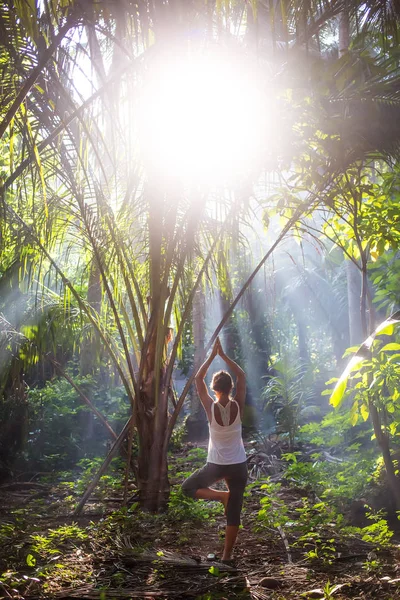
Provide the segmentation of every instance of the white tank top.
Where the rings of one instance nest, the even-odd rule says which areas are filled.
[[[211,407],[211,421],[209,424],[209,441],[207,462],[221,465],[242,463],[247,460],[242,438],[242,425],[239,406],[235,399],[229,401],[235,403],[238,409],[236,418],[231,425],[220,425],[215,418],[215,401]]]

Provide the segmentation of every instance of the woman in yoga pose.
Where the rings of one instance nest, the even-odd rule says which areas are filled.
[[[186,495],[195,498],[220,501],[224,504],[227,523],[222,561],[230,561],[234,544],[236,540],[240,523],[240,516],[243,500],[243,495],[247,480],[247,461],[242,438],[242,418],[245,400],[246,388],[245,373],[239,366],[224,353],[218,337],[209,357],[200,368],[195,378],[198,394],[208,417],[210,434],[209,441],[207,463],[183,482],[182,489]],[[235,397],[231,397],[233,382],[230,374],[225,371],[214,373],[211,384],[216,400],[210,396],[204,380],[209,367],[218,354],[237,377]],[[226,483],[229,491],[220,491],[209,487],[214,483],[223,479]]]

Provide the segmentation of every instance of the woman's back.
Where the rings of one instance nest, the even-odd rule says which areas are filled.
[[[220,409],[219,402],[213,402],[211,409],[211,419],[209,425],[209,429],[208,462],[218,464],[236,464],[246,461],[246,456],[242,438],[242,425],[238,403],[234,400],[230,400],[226,407],[227,408],[229,403],[229,415],[224,417],[227,424],[223,423],[224,419],[223,414]]]

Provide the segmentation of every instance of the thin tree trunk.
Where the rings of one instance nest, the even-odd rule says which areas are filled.
[[[363,334],[363,319],[360,312],[361,292],[361,283],[360,272],[354,263],[350,260],[346,260],[346,270],[348,297],[349,332],[350,340],[350,346],[359,345],[365,337]],[[347,3],[346,1],[344,7],[338,18],[339,36],[339,58],[343,56],[348,50],[350,41],[350,23]]]
[[[196,373],[201,364],[201,360],[204,354],[205,336],[205,296],[203,291],[200,287],[195,294],[193,300],[193,307],[192,311],[193,317],[193,332],[194,354],[194,361],[193,368]],[[192,386],[190,398],[190,414],[187,423],[188,434],[190,439],[203,439],[207,433],[207,420],[206,415],[196,390]]]
[[[350,345],[353,346],[361,344],[364,338],[360,308],[361,288],[361,279],[360,272],[356,265],[350,260],[346,260],[346,273],[347,281],[348,303],[349,333],[350,341]]]
[[[309,365],[310,359],[307,342],[307,336],[306,327],[302,319],[302,315],[300,314],[295,316],[296,323],[298,335],[298,345],[299,357],[302,365],[305,366]]]
[[[395,499],[397,510],[400,510],[400,480],[396,473],[391,454],[388,435],[382,430],[381,419],[377,408],[371,400],[369,403],[369,409],[377,442],[381,450],[385,466],[388,482]]]
[[[361,280],[362,282],[361,287],[360,306],[361,324],[363,336],[363,339],[366,339],[371,331],[368,330],[367,315],[367,288],[368,284],[367,275],[367,262],[365,258],[366,257],[362,257],[362,263]]]
[[[350,27],[349,14],[348,9],[347,2],[345,2],[345,6],[339,16],[339,58],[345,54],[348,50],[349,45],[350,41]]]
[[[89,329],[84,335],[81,345],[80,354],[80,371],[83,376],[93,375],[95,370],[96,357],[100,342],[99,335],[95,330]],[[94,259],[92,258],[90,269],[87,297],[88,302],[98,313],[100,309],[101,299],[101,290],[100,273],[98,268]],[[81,414],[82,423],[84,427],[84,442],[90,443],[93,438],[94,432],[94,426],[93,411],[83,411]],[[93,389],[88,390],[88,401],[92,402]]]

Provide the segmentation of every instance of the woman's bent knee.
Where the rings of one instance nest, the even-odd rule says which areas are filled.
[[[192,483],[190,480],[190,477],[184,481],[181,486],[182,491],[184,495],[188,497],[195,498],[195,496],[197,489]]]

